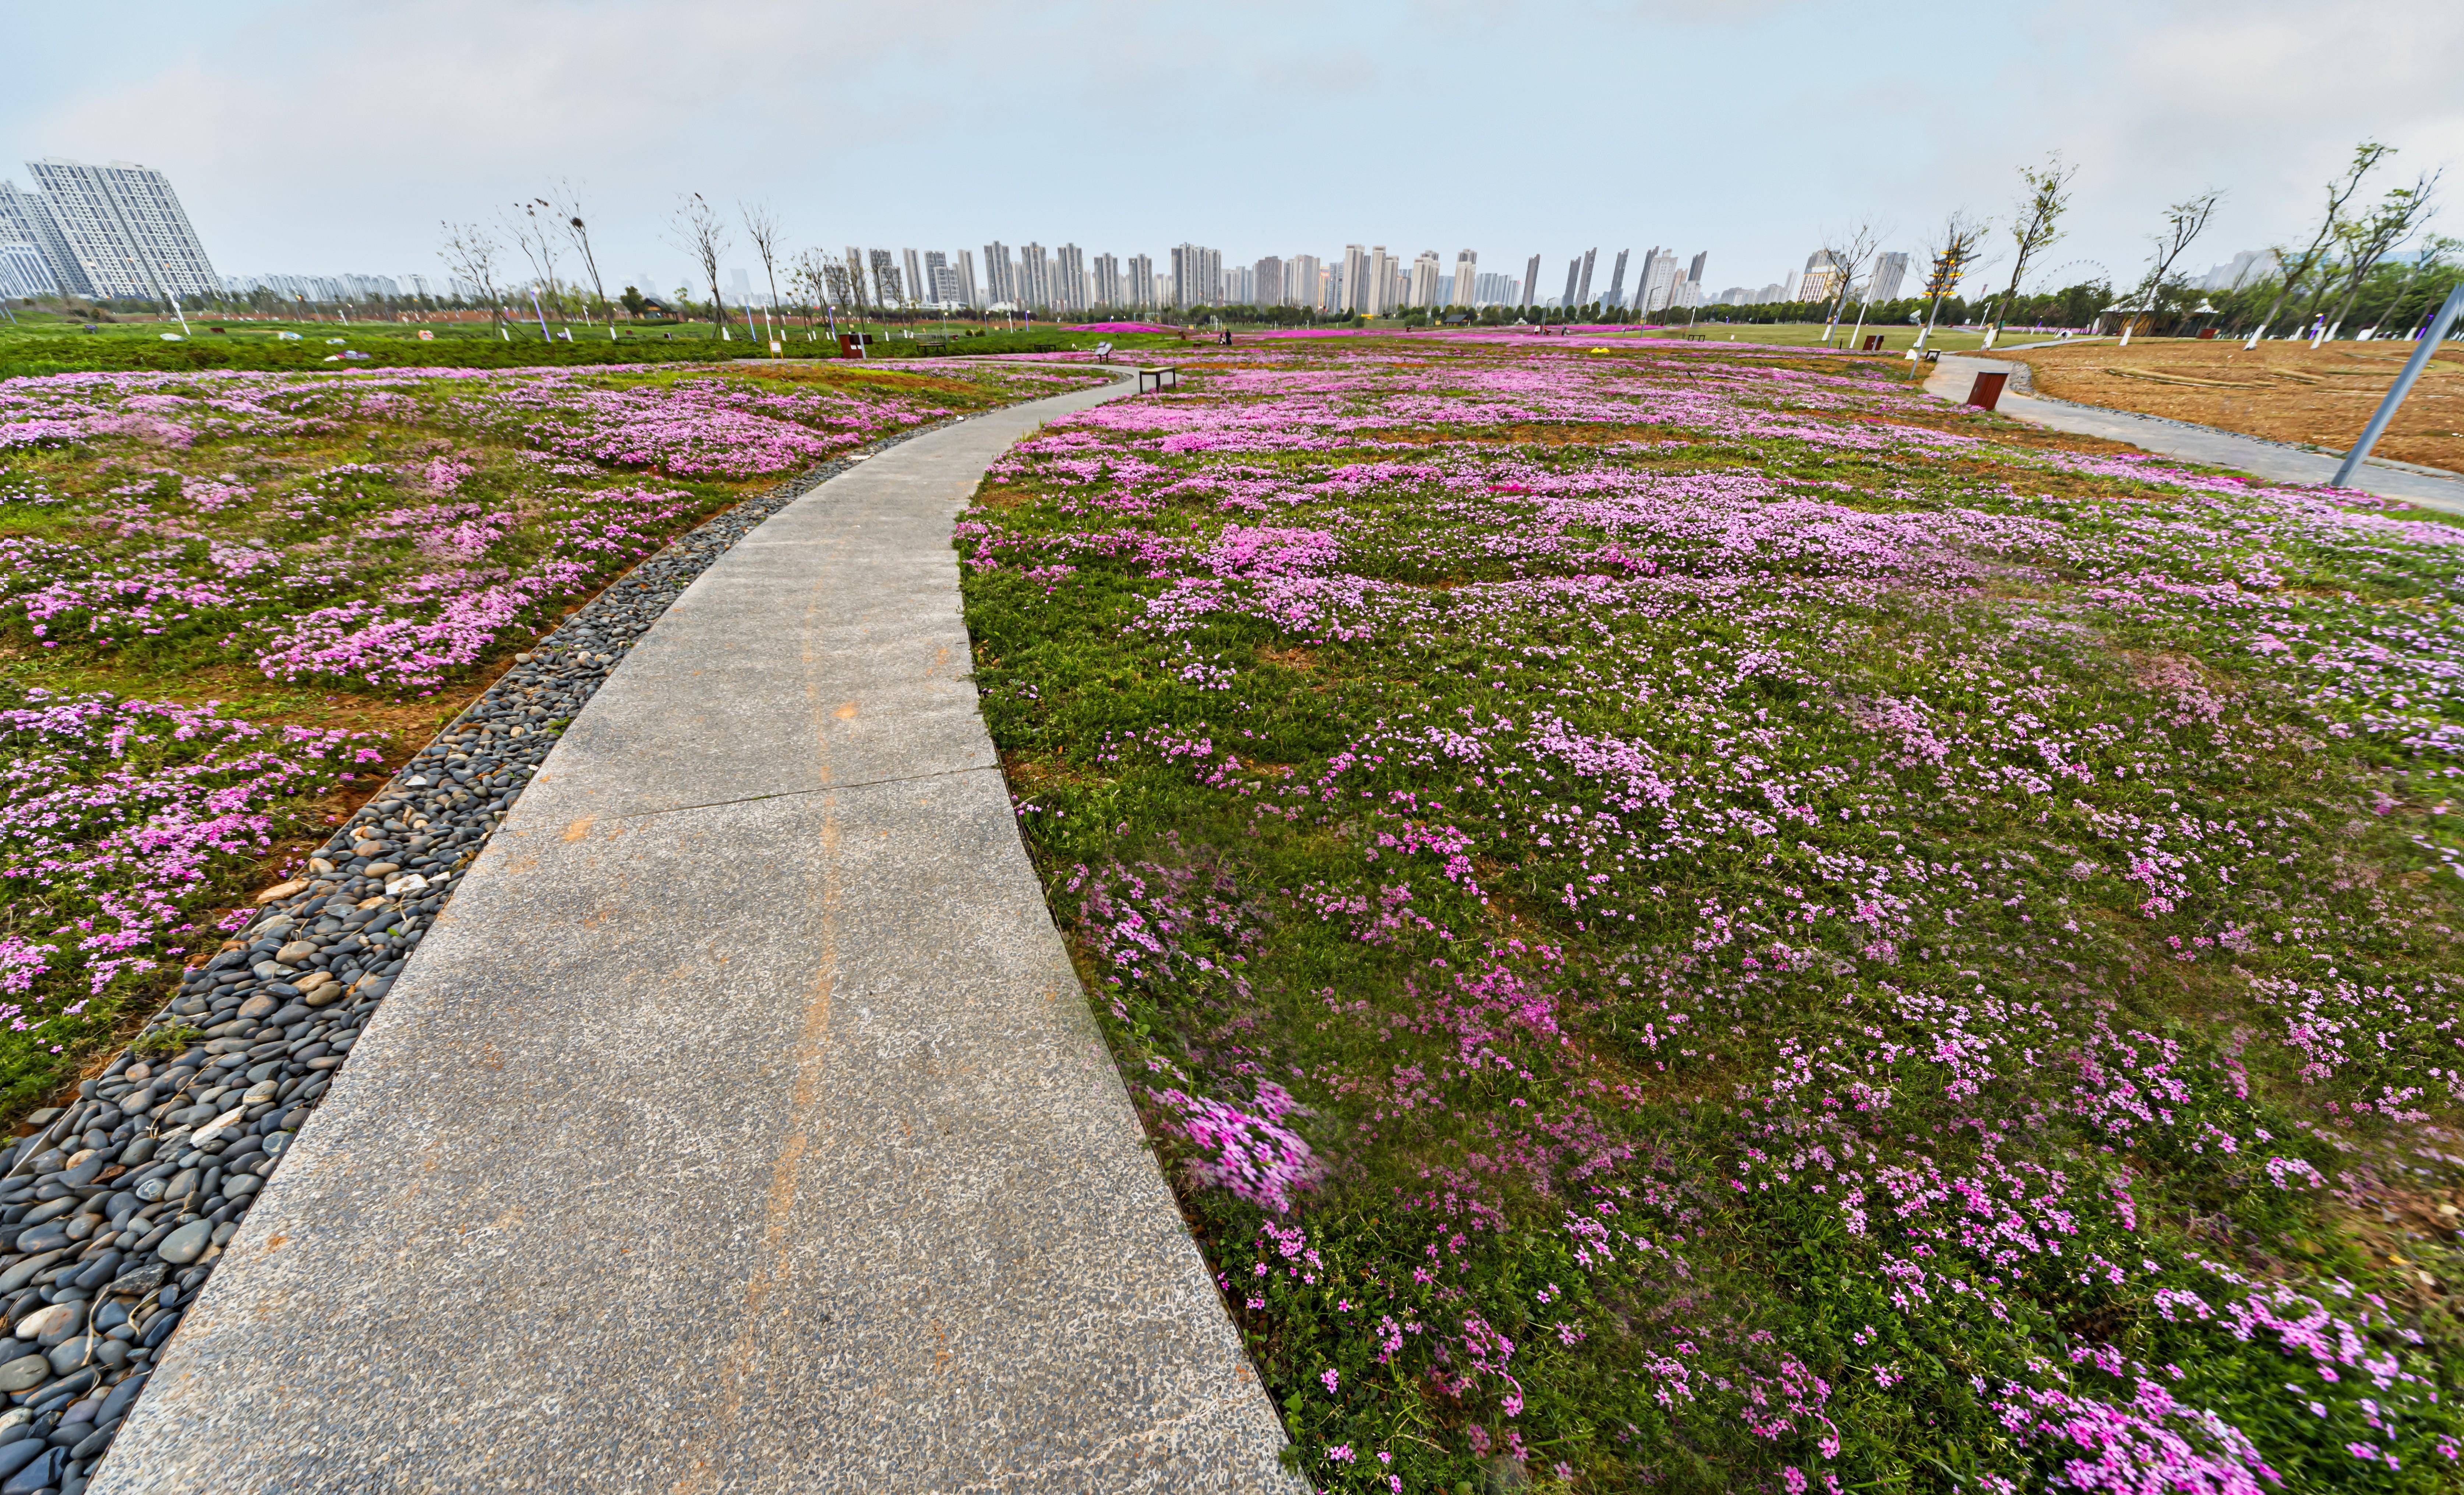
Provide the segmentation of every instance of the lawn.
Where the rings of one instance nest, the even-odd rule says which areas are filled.
[[[1028,841],[1116,1057],[1312,1480],[1336,1490],[2453,1490],[2463,1042],[2464,847],[2451,798],[2464,735],[2453,582],[2464,528],[2376,499],[2266,489],[1949,409],[1910,394],[1901,363],[1705,346],[1605,349],[1405,339],[1294,341],[1183,358],[1182,386],[1057,421],[997,466],[958,530],[978,682]]]
[[[732,314],[729,339],[708,322],[620,324],[613,340],[606,326],[547,319],[510,321],[501,329],[479,322],[432,323],[364,320],[254,321],[191,316],[185,330],[178,320],[121,320],[93,327],[43,313],[18,313],[16,321],[0,324],[0,379],[85,370],[199,370],[309,371],[339,363],[362,368],[589,366],[612,361],[714,363],[768,358],[766,336],[776,334],[783,359],[837,357],[829,337],[833,326],[873,338],[868,360],[898,360],[952,353],[977,355],[1092,349],[1105,342],[1123,348],[1181,346],[1178,336],[1080,334],[1056,326],[974,329],[962,322],[832,323],[824,318],[808,329],[793,312],[762,326],[763,338],[748,338],[739,313]],[[945,348],[918,340],[946,334],[953,340]]]
[[[85,372],[0,382],[0,1104],[17,1112],[167,993],[177,969],[246,916],[244,895],[317,841],[535,638],[666,541],[758,490],[842,452],[926,422],[1084,384],[1089,374],[1025,365],[768,364],[271,373]]]

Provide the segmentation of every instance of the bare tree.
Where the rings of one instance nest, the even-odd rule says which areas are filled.
[[[617,339],[613,308],[605,293],[576,187],[569,179],[560,183],[556,192],[554,212],[567,240],[580,254],[602,312],[605,316],[611,342]]]
[[[780,227],[776,213],[765,204],[746,204],[738,201],[747,232],[763,268],[773,309],[779,306],[777,276]]]
[[[1846,300],[1857,280],[1859,267],[1878,251],[1882,232],[1871,219],[1859,223],[1843,231],[1826,232],[1822,254],[1827,256],[1837,275],[1836,284],[1829,288],[1826,326],[1822,341],[1827,343],[1843,313]]]
[[[700,270],[711,291],[714,320],[724,341],[731,341],[718,277],[721,258],[732,245],[723,221],[698,192],[691,194],[673,213],[671,224],[671,243],[691,256]]]
[[[2069,184],[2079,168],[2062,165],[2058,152],[2054,152],[2043,168],[2022,166],[2019,173],[2028,191],[2018,204],[2010,231],[2016,252],[2013,275],[1998,306],[1984,345],[1991,347],[2004,326],[2027,268],[2037,253],[2062,239],[2064,233],[2057,224],[2070,203]]]
[[[537,297],[550,304],[558,304],[552,207],[543,198],[516,204],[504,216],[503,224],[533,271]],[[542,336],[547,336],[542,311]],[[560,319],[564,319],[563,308],[560,305]]]
[[[440,226],[445,238],[440,253],[451,278],[470,288],[467,294],[489,310],[500,336],[510,341],[497,280],[497,261],[502,250],[479,224],[443,222]]]
[[[2212,189],[2166,208],[2166,231],[2148,236],[2154,249],[2149,271],[2132,297],[2138,311],[2155,312],[2159,298],[2173,281],[2172,267],[2187,249],[2203,231],[2223,193],[2220,189]]]
[[[1927,319],[1915,346],[1922,350],[1929,340],[1942,300],[1948,297],[1973,265],[1990,224],[1969,219],[1964,211],[1952,211],[1927,246],[1932,262],[1926,288],[1929,304]]]
[[[856,290],[860,284],[850,274],[847,264],[835,257],[825,254],[821,262],[821,271],[825,278],[827,302],[832,305],[852,308],[861,301]]]
[[[829,259],[822,251],[807,249],[798,255],[791,268],[790,283],[803,305],[809,341],[817,341],[815,327],[817,303],[828,300],[832,290]]]
[[[2317,270],[2334,242],[2347,205],[2366,176],[2393,148],[2366,139],[2358,145],[2344,177],[2326,185],[2326,211],[2308,248],[2298,257],[2288,259],[2280,246],[2273,253],[2283,277],[2277,294],[2250,339],[2255,345],[2298,288]]]
[[[2431,198],[2444,170],[2422,174],[2411,187],[2394,188],[2366,218],[2347,225],[2340,239],[2345,250],[2343,295],[2330,319],[2329,336],[2343,321],[2367,276],[2375,270],[2387,254],[2410,236],[2431,215]]]
[[[886,308],[894,308],[904,300],[900,272],[885,252],[878,252],[872,270],[875,293],[879,303]]]

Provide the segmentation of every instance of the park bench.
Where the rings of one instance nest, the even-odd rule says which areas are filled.
[[[926,356],[936,356],[947,352],[954,341],[952,335],[941,333],[924,333],[914,335],[913,341],[920,354]]]
[[[1142,394],[1154,390],[1177,389],[1177,368],[1176,364],[1156,367],[1142,367],[1137,370],[1137,392]]]

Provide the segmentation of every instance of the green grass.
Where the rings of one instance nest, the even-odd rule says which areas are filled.
[[[1312,1483],[1335,1490],[1787,1491],[1803,1485],[1928,1495],[2057,1487],[2073,1426],[2122,1440],[2120,1489],[2452,1490],[2464,1335],[2451,1306],[2464,1284],[2454,1036],[2464,1025],[2464,839],[2453,820],[2453,533],[2091,454],[1908,398],[1890,363],[1395,340],[1292,341],[1184,363],[1182,392],[1059,425],[998,468],[959,529],[978,687],[1038,865],[1132,1090]],[[2321,1363],[2251,1304],[2331,1325]]]

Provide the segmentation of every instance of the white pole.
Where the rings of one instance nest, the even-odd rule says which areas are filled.
[[[2339,469],[2332,485],[2343,488],[2389,424],[2409,390],[2428,364],[2438,344],[2464,312],[2464,284],[2460,284],[2449,295],[2424,340],[2420,341],[2362,434]]]

